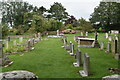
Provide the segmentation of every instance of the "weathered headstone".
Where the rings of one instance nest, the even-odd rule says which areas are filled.
[[[19,39],[19,43],[22,43],[23,41],[23,37],[20,37]]]
[[[59,30],[57,30],[57,36],[59,36]]]
[[[101,46],[99,44],[97,38],[98,35],[96,31],[95,34],[95,41],[93,43],[93,47],[98,48]]]
[[[78,50],[77,48],[76,52],[76,56],[77,62],[75,62],[72,64],[76,67],[78,67],[82,65],[82,54],[79,48]]]
[[[109,36],[108,39],[110,41],[112,41],[112,36]]]
[[[71,47],[71,51],[70,55],[73,56],[74,54],[74,44],[72,42]]]
[[[7,38],[9,42],[11,38],[10,37],[9,35]]]
[[[111,43],[109,42],[108,41],[106,53],[110,53],[111,51]]]
[[[8,41],[4,42],[6,43],[6,49],[10,48],[9,47],[9,42]]]
[[[104,48],[104,42],[101,42],[100,45],[100,50],[103,50]]]
[[[88,32],[86,32],[86,36],[88,36]]]
[[[29,39],[27,42],[27,50],[30,51],[31,49],[31,41]]]
[[[106,40],[109,36],[108,33],[106,33]]]
[[[17,44],[16,40],[14,40],[13,43],[14,46],[18,45]]]
[[[115,59],[120,60],[120,34],[118,37],[117,48],[118,46],[117,50],[117,54],[115,54]]]
[[[86,77],[84,76],[89,76],[90,74],[90,58],[86,52],[84,55],[83,62],[83,66],[84,70],[80,70],[79,72],[81,76]]]
[[[117,53],[117,40],[113,39],[115,40],[112,42],[112,53],[115,53],[113,54]]]
[[[81,32],[81,36],[83,36],[83,32]]]
[[[69,46],[70,50],[66,52],[71,53],[72,51],[72,42],[71,40]]]

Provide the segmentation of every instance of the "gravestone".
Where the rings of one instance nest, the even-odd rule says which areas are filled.
[[[109,36],[108,39],[110,41],[112,41],[112,36]]]
[[[23,41],[23,37],[20,37],[19,39],[19,43],[22,43]]]
[[[70,55],[73,56],[74,54],[74,44],[72,42],[71,47],[71,51]]]
[[[10,48],[9,47],[9,42],[7,40],[5,43],[6,45],[6,49]]]
[[[106,40],[109,36],[108,33],[106,33]]]
[[[83,36],[83,32],[81,32],[81,36]]]
[[[95,41],[93,43],[93,47],[95,48],[99,48],[100,46],[98,42],[97,37],[98,35],[96,31],[95,34]]]
[[[8,41],[10,41],[10,36],[7,37]]]
[[[16,40],[14,40],[13,43],[14,46],[18,45],[17,44]]]
[[[31,49],[31,44],[29,39],[27,42],[27,50],[30,51]]]
[[[72,51],[72,41],[70,41],[69,48],[70,50],[66,52],[71,53]]]
[[[88,36],[88,32],[86,32],[86,36]]]
[[[117,53],[117,40],[115,38],[112,43],[112,53],[115,53],[113,54]]]
[[[120,36],[119,34],[117,45],[118,49],[117,47],[117,54],[115,54],[115,59],[120,60]]]
[[[59,30],[57,30],[57,36],[59,36]]]
[[[80,70],[79,72],[81,76],[85,77],[90,75],[90,58],[87,53],[85,53],[83,59],[83,66],[84,70]]]
[[[72,64],[76,67],[78,67],[82,65],[82,54],[79,48],[78,50],[77,48],[76,52],[76,56],[77,62],[75,62]]]
[[[104,48],[104,42],[101,42],[100,45],[100,50],[103,50]]]
[[[110,53],[111,51],[111,46],[110,42],[108,42],[107,47],[106,53]]]

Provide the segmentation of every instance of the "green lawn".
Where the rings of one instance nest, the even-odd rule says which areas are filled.
[[[40,42],[35,45],[35,50],[34,50],[30,52],[24,53],[24,56],[20,56],[20,54],[11,55],[7,56],[12,60],[14,61],[14,64],[9,67],[1,69],[3,70],[3,72],[15,70],[26,70],[30,71],[34,73],[41,78],[81,78],[81,77],[78,73],[78,71],[83,69],[83,67],[79,67],[77,68],[72,65],[72,63],[76,61],[74,58],[74,57],[71,56],[62,48],[61,47],[63,44],[59,38],[49,38],[49,40],[44,40]],[[106,54],[105,51],[101,51],[97,48],[81,48],[79,49],[83,52],[81,53],[88,53],[89,57],[90,55],[90,60],[91,74],[90,78],[101,78],[101,77],[113,74],[108,71],[108,68],[118,68],[118,61],[114,59],[112,53],[110,53]],[[68,41],[72,41],[75,45],[75,49],[77,49],[77,43],[75,42],[74,41],[73,38],[75,35],[80,35],[78,34],[70,34],[72,35],[68,35]],[[103,38],[104,34],[102,33],[98,36],[99,41],[105,41],[107,44],[107,40]],[[94,37],[94,34],[92,33],[88,36],[90,37]]]

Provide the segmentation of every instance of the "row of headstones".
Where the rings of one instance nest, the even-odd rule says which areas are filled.
[[[70,44],[69,45],[67,45],[67,38],[65,37],[63,38],[64,46],[63,47],[65,48],[65,50],[67,50],[68,53],[70,53],[71,56],[75,56],[75,58],[77,61],[73,63],[73,64],[75,67],[80,67],[80,66],[83,66],[83,70],[81,70],[79,72],[81,76],[89,76],[90,75],[90,58],[87,53],[86,53],[83,55],[83,60],[82,60],[82,53],[81,53],[80,49],[78,49],[76,50],[76,55],[74,51],[75,51],[75,49],[74,49],[74,44],[70,41]],[[82,62],[83,61],[83,62]]]
[[[107,43],[107,50],[104,52],[108,53],[113,52],[111,53],[115,54],[115,59],[120,59],[120,48],[119,50],[120,46],[120,40],[118,36],[118,40],[114,39],[112,42],[112,46],[110,42]],[[104,48],[104,42],[101,42],[100,45],[100,50],[103,50]]]
[[[105,38],[109,40],[110,41],[114,40],[113,39],[113,37],[107,33],[106,32]],[[118,39],[118,37],[115,33],[114,37],[117,41]]]
[[[84,36],[84,33],[82,32],[80,32],[81,36]],[[88,36],[88,32],[85,32],[85,36]]]

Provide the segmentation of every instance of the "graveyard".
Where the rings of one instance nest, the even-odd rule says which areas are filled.
[[[78,67],[74,67],[73,64],[76,60],[74,56],[72,56],[63,48],[60,47],[63,45],[61,38],[48,38],[48,40],[44,39],[47,37],[45,35],[42,40],[36,44],[35,45],[35,49],[29,52],[25,52],[13,54],[7,54],[6,57],[7,55],[10,59],[10,60],[14,62],[13,64],[8,67],[4,67],[2,68],[2,72],[12,71],[17,70],[25,70],[30,71],[34,73],[40,78],[77,78],[82,78],[79,73],[79,70],[83,70],[83,66]],[[81,33],[78,33],[74,34],[67,34],[68,38],[68,45],[70,41],[72,41],[74,45],[75,49],[74,50],[74,54],[76,54],[76,49],[80,49],[83,57],[84,52],[85,53],[87,53],[90,57],[90,75],[86,78],[101,78],[104,76],[115,74],[109,71],[109,68],[118,68],[118,60],[115,59],[113,53],[111,52],[107,53],[105,52],[108,40],[104,38],[105,33],[99,33],[98,39],[100,43],[100,41],[102,41],[104,42],[104,46],[105,46],[103,50],[100,50],[100,48],[92,48],[78,47],[78,45],[74,40],[74,36],[79,36],[80,34]],[[15,40],[18,42],[19,42],[19,39],[11,39],[11,40],[9,43],[11,46],[13,42]],[[94,33],[90,33],[88,37],[93,38],[94,38]],[[26,38],[25,40],[27,40]],[[83,61],[83,58],[82,59]]]
[[[120,65],[119,67],[120,61],[120,19],[120,0],[98,0],[94,0],[95,2],[88,1],[84,2],[78,1],[68,1],[70,0],[64,1],[61,0],[57,2],[54,2],[58,0],[50,0],[48,1],[40,0],[37,2],[29,2],[35,0],[27,0],[29,1],[21,0],[2,0],[0,3],[0,80],[37,80],[41,79],[45,80],[50,79],[69,79],[74,80],[72,79],[95,80],[118,80],[120,76]],[[49,8],[46,7],[49,5]]]

